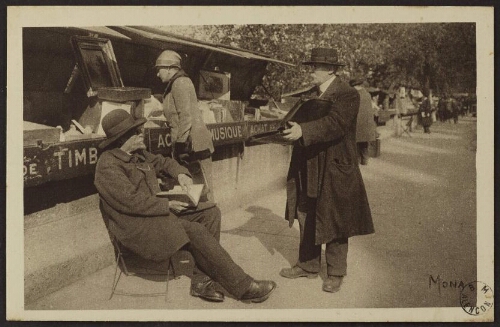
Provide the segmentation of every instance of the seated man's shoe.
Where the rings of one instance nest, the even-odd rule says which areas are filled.
[[[343,279],[343,276],[327,276],[329,277],[324,280],[322,287],[323,291],[333,293],[337,292],[340,290]]]
[[[213,280],[208,278],[201,282],[191,284],[190,294],[195,297],[199,297],[207,301],[216,302],[224,302],[224,294],[220,292],[215,290],[215,285]]]
[[[310,279],[318,277],[318,273],[316,273],[308,272],[297,266],[295,266],[291,268],[284,268],[280,271],[280,275],[283,277],[293,279],[301,277],[306,277]]]
[[[243,302],[254,303],[259,303],[267,300],[271,293],[273,292],[277,285],[274,281],[262,281],[254,280],[250,285],[249,289],[244,293],[240,300]]]

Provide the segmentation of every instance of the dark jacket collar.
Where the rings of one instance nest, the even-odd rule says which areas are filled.
[[[340,78],[341,77],[337,76],[328,87],[323,94],[324,95],[329,95],[336,92],[343,82]],[[346,84],[348,87],[347,83]]]

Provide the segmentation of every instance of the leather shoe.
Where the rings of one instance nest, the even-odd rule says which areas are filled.
[[[307,272],[298,266],[295,266],[291,268],[284,268],[280,271],[280,275],[283,277],[293,279],[301,277],[307,277],[308,279],[312,279],[318,277],[318,273]]]
[[[224,302],[224,294],[220,292],[215,290],[215,285],[213,279],[207,279],[203,281],[196,283],[191,283],[190,294],[195,297],[199,297],[204,300],[214,302]]]
[[[343,276],[327,276],[329,277],[324,280],[322,287],[323,291],[327,292],[334,293],[339,291],[343,280]]]
[[[240,300],[243,302],[255,303],[259,303],[267,300],[270,295],[277,286],[274,281],[264,281],[254,280],[250,285],[249,289],[244,293]]]

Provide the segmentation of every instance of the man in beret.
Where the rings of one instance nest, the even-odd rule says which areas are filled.
[[[344,277],[347,273],[348,237],[373,233],[374,229],[366,192],[358,164],[356,142],[356,121],[360,100],[358,92],[336,76],[337,69],[344,65],[338,62],[337,50],[329,48],[313,48],[310,61],[302,63],[313,67],[312,77],[319,94],[319,98],[331,101],[331,109],[328,115],[320,119],[304,123],[289,122],[290,127],[284,131],[284,138],[294,142],[291,161],[287,179],[287,206],[285,216],[291,226],[296,218],[299,222],[301,235],[300,239],[298,260],[294,266],[280,270],[280,276],[293,279],[301,277],[314,278],[318,276],[321,266],[321,248],[323,243],[327,246],[325,252],[327,273],[322,286],[323,291],[332,293],[339,291]]]
[[[165,261],[179,249],[184,248],[191,252],[195,260],[195,266],[191,283],[190,294],[208,301],[220,302],[224,301],[224,294],[216,290],[213,281],[217,282],[236,298],[245,302],[264,302],[277,285],[272,281],[258,281],[246,274],[232,259],[219,243],[220,235],[221,213],[214,203],[208,202],[200,203],[195,211],[187,210],[187,204],[155,196],[160,190],[157,178],[169,176],[177,180],[183,188],[188,188],[193,183],[188,170],[171,158],[151,154],[146,149],[142,128],[147,119],[142,118],[135,120],[126,110],[118,109],[110,112],[102,119],[102,126],[108,138],[98,146],[105,151],[101,155],[96,166],[94,183],[99,193],[101,210],[107,227],[122,245],[146,259],[156,261]]]

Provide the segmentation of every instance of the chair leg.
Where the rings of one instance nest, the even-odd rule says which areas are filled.
[[[121,277],[122,272],[119,268],[119,261],[121,257],[119,254],[117,257],[115,268],[115,270],[113,282],[110,296],[108,300],[111,300],[114,294],[118,283]],[[117,273],[118,273],[118,277],[117,278]],[[118,272],[119,271],[119,274]]]
[[[170,276],[170,270],[172,270],[173,278],[176,279],[177,277],[175,271],[175,270],[172,259],[173,258],[169,258],[169,260],[167,272],[167,277],[165,295],[165,302],[168,302],[168,292]]]
[[[165,298],[165,302],[168,302],[168,290],[169,286],[170,272],[170,268],[171,262],[169,259],[169,263],[167,271],[166,283]]]
[[[168,262],[167,277],[165,293],[138,294],[131,293],[119,291],[116,290],[118,284],[123,273],[128,276],[132,274],[128,270],[125,260],[117,244],[113,243],[118,251],[116,259],[115,271],[110,296],[108,300],[111,300],[115,294],[120,295],[135,296],[139,297],[156,296],[165,296],[165,302],[169,301],[168,300],[168,292],[170,276],[170,269],[172,269],[172,273],[175,279],[178,278],[176,274],[175,269],[172,258],[169,258]],[[123,268],[119,268],[120,264],[121,264]]]

